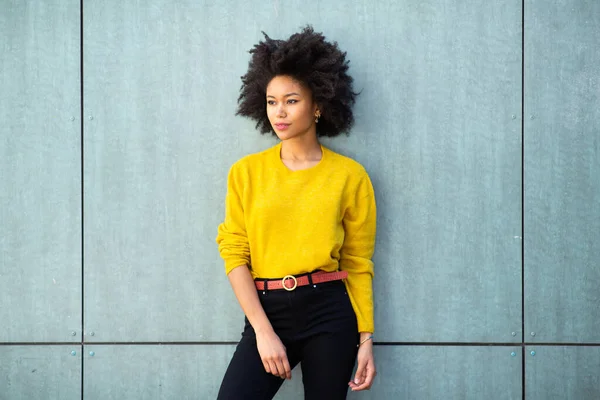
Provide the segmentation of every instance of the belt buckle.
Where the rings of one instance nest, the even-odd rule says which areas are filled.
[[[286,276],[282,278],[282,284],[283,288],[287,291],[292,291],[296,289],[297,285],[297,280],[295,276],[291,275],[286,275]],[[293,287],[289,288],[285,285],[286,280],[289,280],[287,279],[291,279],[295,282],[294,283]]]

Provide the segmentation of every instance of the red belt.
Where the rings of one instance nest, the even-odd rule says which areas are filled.
[[[339,280],[346,279],[348,274],[347,271],[326,272],[322,271],[316,271],[318,272],[297,277],[292,275],[288,275],[280,279],[275,280],[256,280],[255,283],[257,289],[261,291],[265,291],[265,281],[267,284],[267,290],[273,290],[284,289],[291,292],[299,286],[305,286],[311,284],[315,284]],[[308,279],[310,274],[310,280]]]

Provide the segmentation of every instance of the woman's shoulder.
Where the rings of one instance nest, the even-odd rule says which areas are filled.
[[[262,164],[267,163],[270,159],[274,151],[276,151],[277,145],[275,145],[263,150],[245,155],[232,164],[231,169],[239,169],[246,170],[251,169],[256,166]]]
[[[324,147],[328,153],[328,156],[333,162],[340,171],[346,171],[349,175],[356,176],[360,176],[367,175],[367,171],[361,163],[347,155],[344,155],[328,148]]]

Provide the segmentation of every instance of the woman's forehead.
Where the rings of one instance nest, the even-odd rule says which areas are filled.
[[[271,95],[275,96],[280,95],[286,95],[292,93],[299,95],[305,95],[310,91],[301,82],[294,78],[286,75],[280,75],[282,76],[277,76],[272,79],[267,86],[267,95]]]

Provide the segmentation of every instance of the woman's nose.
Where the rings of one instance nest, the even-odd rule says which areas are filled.
[[[277,107],[276,114],[278,117],[282,117],[286,116],[286,114],[285,109],[283,105],[280,105]]]

